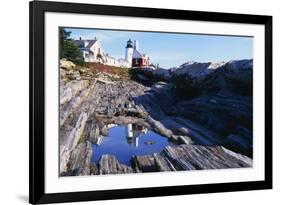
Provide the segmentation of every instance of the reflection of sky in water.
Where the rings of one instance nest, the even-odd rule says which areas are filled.
[[[149,130],[139,135],[138,139],[136,138],[131,139],[127,138],[127,129],[126,125],[119,125],[121,126],[116,126],[109,129],[109,133],[108,136],[103,137],[102,141],[101,141],[100,145],[93,145],[93,155],[92,162],[98,163],[100,157],[104,154],[111,154],[116,156],[119,162],[125,164],[130,165],[130,160],[133,155],[145,155],[149,154],[158,153],[166,147],[170,143],[167,138],[160,135],[154,132]],[[151,144],[147,144],[147,142],[154,142]]]

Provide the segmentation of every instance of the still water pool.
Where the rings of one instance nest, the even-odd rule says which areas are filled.
[[[98,143],[93,145],[93,154],[92,161],[97,164],[99,162],[100,158],[103,154],[111,154],[116,156],[119,162],[127,165],[131,165],[130,161],[133,155],[145,155],[149,154],[158,153],[162,151],[167,145],[172,144],[167,137],[162,136],[154,132],[143,127],[136,126],[136,125],[129,124],[127,125],[117,125],[119,126],[114,125],[113,127],[109,128],[109,132],[107,136],[100,136]]]

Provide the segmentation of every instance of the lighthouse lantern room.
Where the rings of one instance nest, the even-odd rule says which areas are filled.
[[[133,67],[137,67],[139,68],[147,66],[149,66],[149,57],[145,54],[141,54],[139,50],[139,44],[137,40],[134,40],[134,43],[129,39],[125,48],[125,58],[128,63]]]

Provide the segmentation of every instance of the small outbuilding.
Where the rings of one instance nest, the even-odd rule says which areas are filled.
[[[140,67],[149,66],[149,58],[146,54],[142,54],[136,49],[135,48],[133,52],[132,63],[132,67]]]

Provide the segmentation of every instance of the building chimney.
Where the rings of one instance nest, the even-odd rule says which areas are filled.
[[[79,40],[82,40],[82,37],[80,35]]]
[[[134,48],[135,50],[139,50],[139,45],[138,40],[134,40]]]

